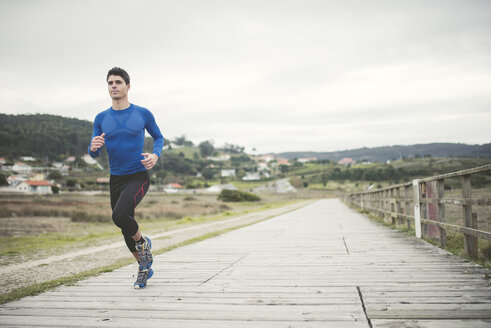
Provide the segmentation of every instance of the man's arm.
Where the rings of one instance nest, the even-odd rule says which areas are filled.
[[[147,113],[145,129],[147,130],[154,140],[153,147],[153,154],[145,153],[141,154],[146,158],[141,162],[147,169],[151,169],[155,164],[160,156],[161,156],[161,152],[164,145],[164,139],[159,128],[156,123],[153,114],[147,109]]]
[[[94,122],[93,129],[93,134],[91,140],[91,142],[88,148],[88,152],[91,157],[94,158],[98,157],[100,154],[100,149],[105,143],[105,138],[104,140],[105,135],[102,131],[100,123],[100,116],[98,115],[95,120]]]

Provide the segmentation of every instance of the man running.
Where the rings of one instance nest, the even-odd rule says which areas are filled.
[[[126,71],[115,66],[108,73],[106,78],[109,94],[112,99],[112,107],[98,114],[94,121],[92,137],[88,152],[93,159],[100,155],[101,148],[105,145],[109,157],[110,175],[110,193],[113,221],[121,230],[127,246],[139,263],[138,275],[133,287],[137,289],[146,287],[147,281],[153,274],[152,265],[151,242],[150,238],[143,236],[135,219],[134,214],[135,208],[141,201],[148,190],[150,182],[148,170],[153,168],[161,154],[164,142],[163,137],[153,115],[148,109],[129,103],[128,98],[128,92],[130,88],[130,77]],[[145,130],[151,135],[154,140],[152,153],[143,153]]]

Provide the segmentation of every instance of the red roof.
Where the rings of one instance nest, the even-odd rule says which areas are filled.
[[[26,180],[25,182],[31,186],[51,186],[51,183],[49,181],[43,180]]]
[[[181,188],[183,188],[183,186],[177,183],[169,183],[167,186],[178,189]]]
[[[356,162],[353,159],[349,158],[344,158],[340,160],[339,159],[338,164],[342,164],[344,165],[349,164],[353,164]]]

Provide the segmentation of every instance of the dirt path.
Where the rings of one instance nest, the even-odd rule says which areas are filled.
[[[128,251],[123,241],[116,241],[112,240],[107,245],[83,248],[75,251],[33,260],[28,260],[23,262],[0,267],[0,275],[2,279],[0,283],[0,294],[4,294],[20,288],[60,278],[67,277],[82,272],[107,266],[123,259],[131,259],[132,255]],[[226,220],[196,225],[181,229],[154,234],[148,234],[152,239],[154,251],[176,245],[185,241],[218,231],[250,224],[264,219],[282,214],[307,205],[312,201],[307,201],[270,210],[244,215]]]

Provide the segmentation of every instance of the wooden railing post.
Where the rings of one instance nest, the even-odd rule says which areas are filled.
[[[463,222],[465,227],[472,228],[472,206],[469,202],[471,195],[471,174],[462,176],[462,194]],[[477,250],[474,246],[473,240],[471,235],[464,233],[464,246],[467,256],[472,257],[477,257]]]
[[[438,221],[438,192],[437,181],[435,180],[433,181],[428,181],[426,184],[426,197],[427,201],[426,210],[426,219],[434,221]],[[425,231],[426,232],[425,237],[428,238],[435,239],[439,238],[440,232],[439,228],[433,225],[427,224]]]
[[[394,188],[391,188],[390,191],[390,222],[391,224],[395,224],[395,218],[396,218],[394,214],[395,212],[395,204],[396,206],[395,202],[396,202],[394,198]]]
[[[440,179],[436,181],[437,196],[438,206],[438,221],[444,223],[445,221],[445,204],[443,201],[445,191],[444,188],[444,179]],[[445,248],[447,240],[446,231],[446,229],[440,227],[440,247]]]
[[[411,208],[410,210],[411,205],[410,198],[410,186],[405,186],[405,196],[406,200],[405,205],[405,215],[406,215],[405,219],[408,229],[411,229],[411,220],[409,220],[406,216],[410,214]]]
[[[400,191],[400,187],[397,187],[396,190],[396,200],[397,218],[397,223],[400,227],[403,223],[403,209],[401,205],[402,202],[400,196],[401,198]]]
[[[420,180],[417,179],[413,180],[413,194],[414,214],[414,218],[415,233],[416,237],[420,238],[422,237],[421,232],[421,213],[420,198],[420,194],[419,181]]]
[[[471,240],[472,248],[471,246],[472,252],[471,257],[477,259],[478,257],[478,237],[473,236],[472,235]],[[477,216],[477,213],[473,212],[472,215],[472,223],[471,221],[472,229],[478,230]]]
[[[427,183],[428,182],[424,181],[420,183],[420,213],[420,217],[423,219],[428,219],[427,214],[427,187]],[[428,235],[427,228],[428,230],[428,225],[423,222],[421,228],[421,232],[422,238],[426,237]]]

